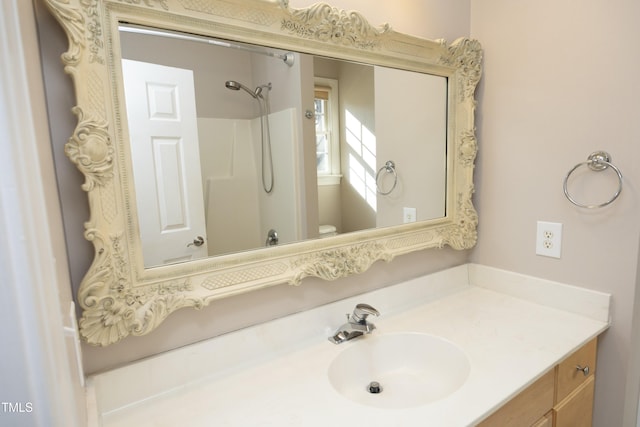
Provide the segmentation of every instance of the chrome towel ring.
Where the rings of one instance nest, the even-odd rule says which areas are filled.
[[[390,160],[386,162],[384,166],[379,169],[376,174],[376,186],[378,194],[385,195],[389,194],[396,188],[398,177],[395,166],[394,162]],[[393,174],[394,180],[392,187],[387,191],[383,191],[379,183],[379,179],[380,175],[383,170],[387,173]]]
[[[623,183],[623,179],[621,171],[611,163],[611,156],[606,152],[600,150],[589,155],[588,160],[578,164],[569,171],[564,179],[563,188],[564,194],[570,202],[579,207],[589,209],[600,208],[608,205],[617,199],[622,190]],[[617,174],[619,183],[618,188],[614,195],[607,201],[600,204],[589,205],[580,203],[571,197],[568,191],[567,184],[570,175],[577,169],[585,165],[590,169],[597,172],[610,168]]]

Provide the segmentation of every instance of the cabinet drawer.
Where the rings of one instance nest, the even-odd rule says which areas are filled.
[[[556,394],[555,403],[561,402],[564,399],[574,390],[583,383],[594,376],[596,368],[597,339],[594,339],[585,345],[567,358],[557,366],[556,385]],[[582,368],[588,368],[588,374],[578,369],[578,366]]]
[[[479,424],[479,427],[507,427],[511,426],[516,427],[529,426],[533,424],[546,414],[553,405],[554,383],[554,370],[552,369],[530,386],[507,403],[488,418]]]
[[[555,427],[592,427],[592,418],[595,380],[593,375],[589,375],[585,381],[572,393],[564,400],[557,405],[554,409]]]

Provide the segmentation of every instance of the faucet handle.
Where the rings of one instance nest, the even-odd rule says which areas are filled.
[[[358,323],[365,324],[367,317],[371,315],[375,316],[379,316],[381,314],[375,308],[367,304],[361,303],[356,305],[356,306],[351,317],[352,320]]]

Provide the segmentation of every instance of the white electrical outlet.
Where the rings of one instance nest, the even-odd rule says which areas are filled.
[[[536,254],[538,255],[557,258],[561,258],[562,227],[562,223],[557,223],[541,221],[537,221],[536,248]]]
[[[411,223],[416,221],[417,213],[417,208],[405,207],[403,209],[403,222],[406,223]]]

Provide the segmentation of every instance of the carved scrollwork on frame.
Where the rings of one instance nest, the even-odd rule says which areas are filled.
[[[79,322],[83,331],[83,335],[87,341],[98,344],[114,342],[127,335],[131,328],[129,324],[134,317],[123,296],[127,288],[127,264],[123,260],[123,255],[120,243],[121,236],[113,236],[107,239],[98,229],[90,229],[85,232],[85,237],[92,242],[96,251],[94,262],[85,276],[78,293],[78,301],[83,310],[83,316]]]
[[[100,15],[99,0],[83,0],[81,4],[84,10],[86,17],[86,38],[88,43],[89,63],[96,62],[103,64],[104,62],[103,49],[104,51],[103,30]]]
[[[102,346],[113,344],[130,335],[138,336],[147,334],[157,327],[169,314],[178,309],[186,307],[202,308],[203,304],[202,300],[188,297],[186,291],[190,287],[178,285],[170,285],[172,286],[159,288],[157,292],[143,297],[134,293],[128,293],[120,297],[109,294],[98,297],[93,297],[92,305],[85,308],[79,323],[84,340],[90,344]]]
[[[69,0],[46,0],[47,5],[53,14],[65,29],[69,43],[69,48],[62,56],[63,63],[68,66],[77,64],[80,59],[80,54],[85,41],[85,37],[84,16],[78,8],[73,7],[69,4]]]
[[[379,260],[390,261],[393,257],[391,253],[381,244],[377,243],[366,243],[347,247],[337,248],[300,257],[292,261],[292,266],[297,272],[289,283],[296,285],[300,283],[303,278],[309,276],[318,277],[327,280],[334,280],[343,277],[364,272],[375,262]]]
[[[291,11],[291,17],[282,21],[282,28],[287,31],[300,37],[341,45],[352,46],[361,49],[371,49],[380,47],[380,36],[390,30],[389,25],[385,25],[379,29],[372,27],[362,15],[354,11],[347,12],[319,2],[307,9]]]
[[[117,0],[123,3],[135,5],[145,5],[148,7],[155,7],[156,3],[165,10],[169,10],[169,7],[167,3],[167,0]]]
[[[173,311],[183,307],[201,308],[203,303],[202,299],[188,297],[188,292],[194,290],[189,279],[179,279],[144,287],[131,288],[128,278],[129,271],[122,243],[122,235],[113,235],[107,238],[98,231],[90,228],[85,234],[88,240],[92,241],[96,249],[96,256],[91,268],[85,277],[78,294],[79,303],[83,310],[82,316],[79,322],[83,337],[90,344],[105,346],[119,341],[129,335],[144,335],[152,330]]]
[[[74,107],[73,112],[77,115],[79,122],[72,136],[65,146],[65,152],[69,158],[85,176],[85,182],[82,188],[86,191],[91,191],[96,185],[105,186],[113,177],[114,146],[112,145],[107,122],[102,119],[97,120],[85,117],[82,109],[78,107]]]
[[[477,142],[474,130],[467,130],[461,133],[459,140],[459,159],[460,163],[465,167],[473,167],[477,152]]]
[[[477,235],[478,215],[472,203],[472,194],[475,192],[473,186],[471,186],[463,192],[458,193],[456,199],[458,215],[456,219],[456,227],[450,227],[442,232],[443,239],[442,244],[446,244],[457,250],[469,249],[476,245],[477,239]]]
[[[472,98],[476,87],[481,77],[482,71],[482,50],[479,42],[476,40],[461,38],[452,43],[447,50],[447,54],[442,57],[442,62],[455,68],[458,70],[458,80],[462,88],[460,92],[461,100]]]
[[[307,276],[333,280],[367,271],[377,260],[391,261],[394,257],[414,251],[448,245],[456,249],[467,249],[476,244],[478,217],[472,203],[474,162],[477,150],[474,121],[474,92],[481,75],[482,50],[477,40],[461,39],[449,45],[441,40],[426,40],[395,32],[387,24],[373,28],[359,12],[349,12],[320,3],[305,9],[290,9],[286,0],[79,0],[44,0],[67,34],[69,49],[62,57],[66,72],[72,76],[78,104],[72,111],[77,117],[77,126],[65,146],[65,153],[84,175],[83,189],[87,192],[91,215],[85,226],[85,238],[93,244],[96,255],[78,290],[77,301],[83,312],[79,322],[81,335],[89,344],[106,346],[131,335],[142,335],[151,332],[172,312],[184,307],[200,308],[216,299],[281,283],[300,285]],[[257,45],[270,45],[277,49],[385,66],[447,77],[448,135],[447,147],[446,216],[437,219],[351,233],[320,239],[310,239],[277,247],[242,252],[145,269],[130,153],[127,129],[118,129],[123,122],[122,86],[120,66],[119,27],[122,22]]]

